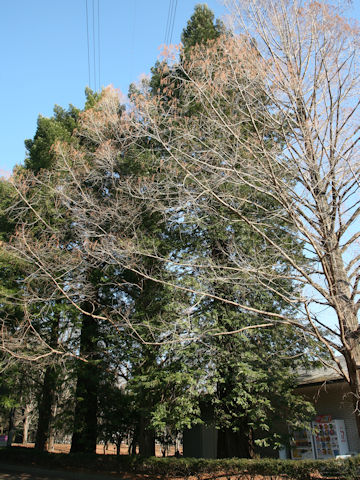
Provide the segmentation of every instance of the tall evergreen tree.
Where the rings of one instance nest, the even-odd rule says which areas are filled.
[[[50,347],[55,348],[59,340],[61,317],[66,317],[77,323],[80,329],[79,341],[80,353],[88,362],[78,362],[76,369],[77,383],[75,409],[74,432],[74,449],[81,451],[94,451],[96,443],[96,418],[98,382],[97,369],[90,357],[96,356],[98,336],[96,321],[86,315],[74,315],[64,299],[51,304],[52,313],[45,318],[46,327],[44,332],[44,324],[39,328],[43,330],[42,335],[47,335],[47,340]],[[61,141],[71,144],[78,143],[78,139],[73,134],[80,114],[80,110],[71,105],[67,110],[58,106],[54,107],[54,117],[48,118],[39,116],[37,130],[33,139],[24,141],[28,152],[25,162],[25,171],[31,171],[36,176],[41,176],[41,172],[51,177],[56,159],[54,148],[55,143]],[[35,447],[44,450],[48,441],[52,422],[58,375],[58,368],[54,363],[45,367],[42,392],[39,401],[39,416]],[[52,224],[57,228],[63,228],[62,242],[66,245],[77,240],[72,238],[71,228],[71,220],[62,220],[61,227],[57,218],[52,218]],[[98,99],[98,95],[87,89],[85,109],[93,106]],[[51,214],[52,208],[50,196],[48,200],[45,199],[45,207]],[[79,432],[83,442],[77,440]],[[92,305],[88,305],[89,311],[92,312]],[[88,438],[91,446],[86,445]],[[88,413],[86,408],[91,409]]]
[[[16,198],[16,193],[10,182],[4,179],[0,179],[0,320],[0,327],[2,334],[0,352],[0,409],[3,417],[8,417],[9,421],[8,432],[8,446],[13,441],[20,425],[21,415],[21,409],[27,401],[29,404],[32,400],[32,394],[36,387],[29,373],[30,365],[23,356],[24,352],[19,344],[21,334],[17,338],[17,332],[21,331],[24,319],[24,312],[22,306],[22,299],[23,291],[21,283],[24,273],[25,265],[14,255],[6,249],[6,245],[15,233],[15,222],[8,216],[8,210]],[[30,345],[27,353],[32,353]]]
[[[184,49],[185,56],[190,50],[194,46],[208,43],[209,41],[217,39],[218,37],[226,32],[223,22],[219,19],[215,19],[214,14],[207,4],[199,4],[195,6],[194,12],[190,19],[188,20],[187,25],[183,30],[181,37],[181,39]]]
[[[28,172],[38,175],[44,170],[52,170],[54,162],[54,155],[53,146],[55,142],[61,140],[70,142],[72,133],[76,125],[79,110],[72,106],[65,110],[59,106],[55,106],[53,117],[49,118],[39,116],[37,124],[37,129],[34,138],[25,141],[27,152],[24,169]],[[49,438],[57,387],[58,367],[55,362],[45,366],[44,370],[43,383],[38,406],[39,411],[38,424],[35,441],[35,448],[42,450],[46,449]],[[64,302],[52,302],[47,314],[42,318],[39,319],[40,325],[38,326],[39,332],[46,338],[50,348],[56,348],[58,344],[60,333],[60,317],[65,307]],[[51,220],[51,222],[56,228],[57,220],[52,216],[51,199],[50,195],[45,204],[45,208],[48,210],[47,215]]]
[[[225,335],[216,336],[209,344],[212,354],[208,365],[215,381],[215,393],[213,397],[214,421],[219,429],[218,442],[218,453],[219,457],[236,456],[253,457],[257,443],[277,445],[279,441],[274,434],[273,426],[277,409],[281,408],[287,418],[299,424],[311,414],[310,404],[301,401],[291,393],[295,383],[295,370],[296,362],[276,353],[286,351],[292,357],[302,353],[307,343],[299,340],[290,329],[281,326],[242,334],[229,334],[249,325],[249,317],[236,308],[217,300],[205,300],[196,313]],[[274,285],[260,285],[252,282],[245,271],[240,284],[248,277],[247,288],[239,287],[239,279],[231,276],[232,263],[228,257],[236,259],[238,249],[243,255],[256,257],[261,250],[261,236],[257,236],[225,208],[215,202],[212,210],[211,200],[204,195],[197,197],[196,204],[191,205],[181,218],[183,228],[195,233],[188,263],[211,263],[214,280],[206,283],[212,294],[219,298],[227,298],[235,303],[250,304],[253,308],[281,313],[288,309],[287,302],[272,292]],[[161,106],[164,111],[175,110],[176,116],[184,119],[194,136],[181,135],[181,147],[169,132],[174,132],[177,122],[169,124],[169,130],[160,120],[161,128],[166,132],[160,142],[169,151],[180,151],[192,158],[199,156],[200,163],[203,149],[216,151],[219,134],[215,131],[211,132],[213,139],[207,139],[207,129],[204,105],[197,101],[197,90],[191,90],[193,79],[189,79],[187,61],[191,64],[193,51],[201,45],[212,50],[214,57],[221,54],[220,45],[214,47],[214,41],[222,34],[228,34],[221,23],[214,24],[214,16],[206,6],[197,6],[182,36],[184,47],[179,64],[172,66],[159,63],[153,71],[153,77],[150,83],[152,94],[161,99]],[[295,232],[279,221],[275,235],[276,240],[288,245],[301,257],[301,243],[297,241]],[[240,101],[236,96],[236,91],[219,91],[219,98],[210,97],[215,104],[220,103],[222,113],[235,123],[231,105]],[[266,195],[258,195],[255,207],[242,206],[242,214],[251,218],[258,217],[261,223],[261,207],[277,209],[275,200],[272,208]],[[197,169],[196,175],[205,186],[211,180],[211,168],[208,172]],[[226,188],[232,199],[237,197],[236,187],[220,186],[222,194],[227,195]],[[289,294],[293,288],[291,280],[285,281],[278,288]],[[252,122],[242,124],[240,135],[247,136]],[[229,267],[228,279],[223,280],[215,273]],[[201,215],[201,201],[205,197],[206,209]],[[214,157],[211,162],[214,168],[221,168]],[[246,185],[239,194],[239,198],[246,196]],[[192,218],[200,219],[195,228],[191,223]],[[186,145],[184,138],[194,138]],[[276,394],[270,388],[270,384],[275,388]],[[211,215],[211,211],[216,211],[216,216]],[[263,322],[258,316],[258,324]],[[217,221],[221,214],[222,222]],[[251,321],[257,323],[254,316]],[[268,368],[271,361],[273,368]]]

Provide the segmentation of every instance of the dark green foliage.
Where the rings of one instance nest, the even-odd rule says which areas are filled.
[[[85,96],[86,98],[84,110],[88,110],[89,108],[93,108],[101,97],[101,93],[94,92],[93,90],[88,87],[86,87],[85,92]]]
[[[99,407],[99,423],[98,430],[99,432],[98,439],[106,443],[112,443],[116,445],[118,456],[120,453],[121,442],[125,441],[129,438],[133,437],[139,421],[139,413],[133,396],[126,393],[124,389],[116,385],[115,377],[111,379],[114,380],[110,383],[108,378],[108,385],[103,385],[101,389],[101,401]]]
[[[75,397],[75,403],[74,424],[71,448],[71,452],[76,453],[76,452],[91,453],[96,451],[97,429],[98,403],[100,369],[97,364],[99,359],[98,349],[99,333],[98,322],[89,315],[83,314],[82,318],[80,342],[80,354],[85,361],[78,361],[76,370],[77,382]],[[87,311],[91,312],[91,305],[89,302],[82,307]]]
[[[1,178],[0,181],[0,241],[8,241],[10,236],[14,233],[15,222],[10,219],[7,209],[11,206],[15,199],[16,195],[13,186],[8,181]]]
[[[16,195],[13,186],[6,180],[0,179],[0,318],[4,321],[8,320],[13,323],[21,319],[23,315],[23,312],[20,304],[21,290],[19,284],[19,280],[23,274],[24,264],[14,255],[4,248],[2,244],[8,242],[11,236],[15,234],[15,222],[9,217],[8,210],[11,205],[15,202]]]
[[[220,338],[216,344],[216,367],[215,378],[217,382],[216,392],[213,398],[215,424],[219,427],[218,454],[219,458],[228,456],[253,457],[258,446],[271,446],[275,448],[286,442],[287,432],[282,423],[293,424],[293,428],[298,428],[310,420],[315,411],[311,403],[304,400],[294,391],[296,384],[296,366],[302,363],[294,360],[306,346],[301,344],[289,329],[277,326]],[[233,321],[230,328],[246,324]],[[226,451],[226,444],[231,448],[237,446],[238,450]],[[234,434],[238,441],[234,441]],[[227,436],[231,438],[227,443]]]
[[[310,419],[313,412],[311,405],[292,393],[296,382],[296,368],[307,360],[301,356],[308,346],[292,330],[279,324],[270,328],[245,331],[238,334],[227,334],[250,325],[264,323],[263,317],[243,313],[241,309],[205,297],[192,312],[193,324],[204,325],[209,330],[226,335],[206,338],[208,350],[204,352],[197,366],[202,372],[202,393],[212,391],[211,399],[214,415],[212,421],[219,430],[219,456],[255,456],[256,445],[272,445],[275,449],[284,439],[277,433],[278,412],[298,426]],[[241,265],[242,257],[257,258],[264,268],[267,263],[266,254],[262,262],[263,242],[261,235],[257,235],[229,209],[225,208],[210,196],[204,195],[197,196],[195,205],[187,204],[179,218],[179,227],[186,238],[174,257],[189,264],[210,264],[214,267],[208,279],[201,277],[201,286],[196,285],[197,273],[195,268],[192,275],[195,287],[225,299],[265,311],[292,314],[286,301],[273,291],[291,292],[294,286],[288,279],[290,275],[289,266],[279,261],[278,268],[283,270],[284,280],[257,283],[245,270],[241,276],[236,272],[232,278],[231,267]],[[216,151],[218,142],[226,150],[227,144],[232,145],[233,139],[220,131],[208,130],[207,108],[196,101],[197,93],[189,90],[193,82],[187,82],[186,63],[196,45],[213,46],[213,41],[226,32],[224,26],[218,22],[214,24],[214,15],[206,5],[198,5],[181,37],[185,48],[178,64],[168,65],[164,62],[155,66],[150,84],[152,95],[159,95],[165,112],[175,97],[178,106],[177,115],[194,128],[195,135],[180,135],[180,143],[175,145],[173,139],[170,148],[184,152],[184,157],[201,157],[203,150]],[[251,202],[231,206],[241,209],[241,214],[258,222],[275,242],[279,242],[293,254],[301,256],[302,247],[293,230],[276,218],[279,205],[267,196],[258,194]],[[232,107],[239,101],[234,91],[224,90],[216,100],[225,118],[235,125],[237,120]],[[225,182],[220,187],[223,198],[240,199],[250,195],[248,187]],[[204,185],[212,185],[211,169],[196,170],[196,178]],[[262,208],[274,211],[274,218],[270,226],[262,215]],[[246,136],[254,125],[243,122],[238,133]],[[236,450],[222,449],[225,444],[238,446]],[[215,167],[222,168],[215,155],[212,160]]]
[[[80,111],[71,104],[67,111],[59,106],[54,106],[54,116],[50,118],[39,116],[37,123],[37,128],[34,139],[25,140],[25,144],[27,151],[27,156],[25,160],[25,168],[37,173],[43,168],[50,169],[54,161],[54,153],[52,149],[53,144],[58,141],[65,141],[70,142],[72,134],[75,128],[77,119]]]
[[[55,155],[53,150],[53,146],[56,142],[63,141],[70,143],[75,140],[73,133],[76,127],[81,110],[72,105],[65,109],[55,104],[54,111],[54,115],[49,118],[39,115],[37,123],[37,129],[34,138],[25,140],[25,146],[27,151],[27,155],[25,159],[25,168],[32,171],[37,175],[41,169],[51,169],[55,160]],[[101,96],[101,94],[94,92],[90,89],[86,87],[85,94],[86,98],[84,111],[94,106]]]
[[[205,44],[209,41],[214,40],[226,31],[225,27],[222,21],[218,19],[214,20],[214,14],[206,4],[199,4],[195,6],[194,13],[188,21],[187,26],[183,31],[181,36],[181,40],[183,44],[185,54],[193,47],[197,45]]]
[[[31,367],[28,362],[24,362],[16,358],[17,348],[15,337],[21,326],[24,316],[22,305],[22,298],[23,290],[21,282],[27,266],[5,247],[11,238],[16,233],[15,222],[10,218],[8,210],[16,200],[15,188],[7,181],[0,178],[0,326],[2,334],[6,338],[1,338],[8,348],[9,354],[3,350],[0,351],[0,414],[3,419],[9,418],[10,437],[14,436],[20,429],[20,409],[31,403],[34,399],[34,383],[29,374]],[[32,346],[24,346],[30,352]],[[5,343],[9,339],[10,345]]]
[[[199,4],[195,6],[194,12],[182,33],[181,38],[183,45],[183,52],[180,61],[185,61],[186,55],[190,53],[192,47],[206,43],[217,38],[226,32],[225,26],[221,20],[217,19],[214,22],[214,14],[206,4]],[[166,65],[165,71],[169,73],[169,68],[166,61],[161,62],[157,61],[154,67],[151,68],[152,75],[150,81],[150,87],[153,94],[155,95],[161,92],[167,100],[171,99],[165,94],[164,85],[169,88],[165,80],[167,76],[163,69]],[[172,82],[173,96],[178,94],[181,98],[181,93],[177,91],[180,86],[177,82]],[[176,76],[183,77],[182,71],[179,69]],[[133,86],[130,90],[130,94],[133,93]],[[177,66],[172,67],[176,70]]]

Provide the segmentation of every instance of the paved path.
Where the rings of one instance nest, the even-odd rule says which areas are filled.
[[[121,480],[121,477],[114,475],[104,475],[89,473],[83,473],[53,470],[23,465],[13,465],[0,463],[0,480]]]

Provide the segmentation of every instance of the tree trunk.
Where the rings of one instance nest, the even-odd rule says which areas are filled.
[[[356,340],[356,344],[352,346],[351,350],[344,352],[344,356],[346,361],[350,382],[349,383],[354,408],[354,412],[356,420],[358,434],[360,437],[360,357],[360,348]]]
[[[250,428],[250,431],[246,433],[245,431],[239,432],[234,432],[230,429],[223,429],[218,431],[217,452],[217,458],[231,458],[235,457],[242,458],[254,458],[255,453],[252,433]]]
[[[55,432],[54,428],[52,424],[50,424],[50,426],[48,438],[47,450],[50,452],[52,452],[54,451],[55,439]],[[52,414],[52,418],[55,418],[56,416],[57,406],[56,402],[55,404],[53,404]]]
[[[48,452],[52,452],[54,451],[55,437],[53,433],[50,433],[48,439],[47,446],[47,450]]]
[[[116,455],[118,456],[120,455],[121,447],[121,442],[119,443],[120,442],[116,443]]]
[[[55,399],[57,378],[57,371],[56,366],[51,365],[46,368],[39,406],[39,414],[37,430],[35,440],[35,448],[41,451],[45,451],[50,430],[52,415],[52,411]],[[54,318],[51,324],[51,331],[49,343],[51,347],[56,347],[58,341],[59,329],[59,320]]]
[[[55,396],[57,374],[54,366],[48,366],[45,372],[41,398],[39,406],[39,416],[35,442],[35,448],[41,451],[46,450],[46,446],[48,439],[52,417],[52,412]]]
[[[155,456],[155,432],[149,428],[149,419],[142,415],[140,418],[139,431],[139,454],[146,457],[151,456]]]
[[[131,455],[136,455],[137,445],[137,440],[138,436],[137,432],[135,432],[133,437],[130,439],[128,449],[128,454]]]
[[[132,455],[132,456],[137,454],[137,445],[136,441],[134,441],[131,443],[130,450],[130,455]]]
[[[23,420],[23,444],[27,444],[28,442],[28,436],[30,421],[30,411],[31,411],[28,406],[26,406],[24,411]]]
[[[79,362],[77,372],[76,399],[76,403],[74,419],[74,426],[71,447],[71,453],[79,452],[86,453],[96,453],[97,432],[98,392],[99,377],[98,368],[95,363],[98,356],[97,353],[98,328],[97,321],[88,315],[84,315],[81,331],[80,346],[80,353],[81,357],[86,358],[88,362]],[[91,305],[86,305],[85,311],[91,311]]]
[[[7,447],[11,447],[11,446],[15,439],[16,434],[17,424],[16,408],[14,406],[10,411],[9,418],[8,437],[7,443]]]
[[[231,427],[225,427],[224,426],[218,431],[217,454],[217,458],[230,458],[234,457],[243,458],[254,458],[255,452],[255,448],[253,430],[249,425],[246,413],[240,405],[234,405],[232,400],[233,392],[236,391],[236,385],[233,380],[237,377],[233,365],[224,366],[220,365],[219,372],[223,382],[219,382],[217,386],[217,393],[220,403],[220,407],[222,411],[226,411],[233,419],[230,423]],[[231,343],[231,339],[225,337],[221,342],[225,351],[234,353]],[[233,431],[232,427],[237,427],[237,431]]]
[[[328,273],[328,280],[330,293],[330,297],[338,318],[338,322],[341,335],[342,345],[341,352],[345,359],[349,377],[349,385],[353,402],[358,434],[360,437],[360,346],[359,342],[360,336],[360,329],[357,312],[357,307],[356,303],[352,297],[350,287],[351,283],[347,275],[343,259],[340,252],[340,248],[336,237],[329,235],[329,238],[324,242],[326,250],[328,254],[324,256],[323,262],[324,268]]]
[[[228,414],[232,416],[234,414],[232,423],[236,422],[236,426],[239,431],[234,432],[231,428],[223,427],[218,431],[217,450],[217,458],[230,458],[234,457],[243,458],[253,458],[255,454],[255,447],[252,428],[249,427],[245,412],[240,406],[234,406],[232,402],[228,403],[237,387],[235,382],[236,374],[236,364],[226,364],[221,359],[217,367],[223,382],[219,382],[217,386],[217,395],[220,402],[220,410],[226,410]],[[232,336],[225,337],[216,339],[217,349],[221,352],[227,352],[235,358],[238,354],[234,340]],[[224,330],[229,331],[234,330],[234,325],[228,321],[227,306],[223,306],[220,302],[218,309],[218,323]],[[214,245],[212,249],[212,258],[216,260],[221,259],[225,262],[224,253],[227,245],[223,244],[221,245]],[[217,289],[217,296],[226,296],[227,294],[224,290]],[[241,419],[238,418],[240,414],[244,414]]]

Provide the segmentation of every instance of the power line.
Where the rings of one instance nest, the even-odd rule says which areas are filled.
[[[169,6],[168,11],[166,24],[164,40],[164,44],[166,44],[168,28],[169,21],[170,9],[172,1],[172,0],[169,1]]]
[[[98,0],[97,5],[97,11],[98,19],[97,17],[98,23],[98,86],[99,90],[101,89],[100,74],[100,51],[100,5],[100,0]]]
[[[94,6],[95,0],[92,0],[92,9],[93,17],[92,21],[93,25],[93,60],[94,66],[93,70],[94,76],[94,87],[95,91],[97,90],[96,85],[96,58],[95,39],[95,10]]]
[[[172,26],[171,26],[169,42],[171,45],[172,39],[172,38],[174,27],[176,13],[177,5],[177,0],[175,1],[175,5],[173,11]]]
[[[100,90],[101,84],[101,77],[100,72],[101,60],[100,37],[100,0],[92,0],[92,5],[89,5],[88,0],[85,1],[86,14],[87,47],[88,63],[88,73],[89,87],[96,92],[96,91]]]
[[[135,53],[135,37],[137,21],[137,1],[133,0],[133,18],[131,36],[131,48],[130,46],[131,56],[129,68],[132,78],[135,73],[135,69],[134,64],[136,56]]]
[[[170,0],[169,5],[167,20],[165,32],[165,35],[164,44],[168,44],[169,36],[171,21],[172,13],[174,4],[174,0]]]
[[[87,36],[87,44],[88,62],[88,73],[89,87],[91,87],[91,80],[90,61],[90,53],[89,34],[89,30],[88,11],[88,1],[86,0],[86,18]]]

